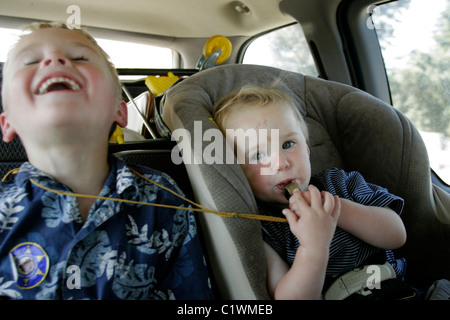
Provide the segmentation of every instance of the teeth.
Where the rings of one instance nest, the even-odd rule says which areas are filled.
[[[77,91],[81,89],[80,88],[78,84],[74,81],[70,79],[63,77],[54,77],[56,78],[51,78],[42,83],[40,88],[39,89],[39,94],[43,94],[47,92],[49,87],[53,84],[56,83],[63,83],[68,85],[73,91]]]

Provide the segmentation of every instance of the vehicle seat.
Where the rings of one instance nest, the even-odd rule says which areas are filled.
[[[1,129],[0,132],[0,180],[11,170],[19,167],[23,162],[27,160],[26,152],[17,136],[9,143],[3,142]],[[2,81],[3,73],[2,75],[3,63],[0,62],[0,114],[3,110],[3,107],[1,99]],[[11,181],[12,177],[11,174],[7,180],[7,181]]]
[[[408,237],[406,244],[395,254],[405,257],[408,262],[407,278],[413,283],[419,285],[430,285],[435,279],[450,278],[450,222],[436,218],[437,205],[433,197],[430,169],[426,148],[417,130],[405,116],[391,106],[358,89],[334,82],[268,67],[249,65],[224,65],[197,73],[169,89],[163,98],[162,117],[169,130],[186,129],[189,133],[193,143],[180,142],[180,146],[196,199],[202,205],[215,210],[245,213],[257,213],[257,207],[246,177],[238,164],[205,163],[201,153],[213,142],[203,136],[206,130],[217,128],[211,120],[214,103],[222,97],[247,84],[268,86],[276,79],[281,79],[283,89],[294,97],[309,127],[312,170],[313,174],[331,167],[339,167],[347,171],[360,171],[367,181],[384,187],[405,199],[405,207],[401,216],[406,226]],[[266,288],[266,271],[259,220],[224,218],[207,213],[199,215],[213,270],[224,299],[265,299],[269,297]],[[449,194],[444,192],[440,196],[446,198],[448,204]],[[187,156],[192,152],[196,162]],[[442,210],[450,210],[441,206]]]

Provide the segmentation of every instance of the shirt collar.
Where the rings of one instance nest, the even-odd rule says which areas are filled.
[[[101,197],[105,192],[109,195],[113,192],[117,194],[121,194],[129,188],[134,189],[132,193],[137,195],[138,191],[138,186],[133,176],[134,175],[123,161],[113,156],[111,156],[107,159],[110,166],[110,171],[100,195]],[[25,162],[21,165],[20,169],[15,178],[15,184],[20,187],[24,186],[30,179],[33,179],[40,182],[45,182],[48,184],[59,184],[58,190],[65,187],[57,182],[49,175],[33,166],[30,162]]]
[[[110,173],[105,183],[106,186],[111,186],[115,185],[115,193],[119,194],[123,194],[126,190],[130,188],[130,190],[133,194],[137,195],[139,191],[139,186],[138,186],[134,175],[127,165],[121,160],[111,155],[109,159],[110,169]]]
[[[16,176],[14,181],[17,186],[21,187],[31,179],[40,180],[40,181],[45,180],[52,181],[53,179],[51,176],[33,166],[32,164],[28,162],[24,162],[20,167],[19,171]]]

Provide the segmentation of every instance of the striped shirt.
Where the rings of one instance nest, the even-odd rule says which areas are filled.
[[[324,171],[312,177],[310,183],[315,186],[321,191],[327,191],[334,195],[368,206],[389,207],[398,214],[402,213],[404,202],[400,197],[391,194],[385,189],[373,184],[367,183],[360,173],[356,172],[348,173],[340,169],[333,168]],[[406,261],[402,259],[396,259],[391,251],[377,248],[370,245],[357,238],[346,231],[337,227],[330,246],[329,260],[326,272],[326,276],[336,276],[365,264],[390,262],[399,277],[403,277],[406,267]],[[291,266],[294,260],[296,252],[300,244],[295,235],[290,231],[289,224],[276,222],[262,221],[263,239]],[[260,214],[275,216],[282,216],[281,212],[276,213],[266,204],[259,201],[258,205]]]

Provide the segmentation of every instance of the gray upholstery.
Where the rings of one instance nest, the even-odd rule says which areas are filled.
[[[12,142],[8,143],[3,142],[2,136],[2,132],[0,130],[0,180],[11,170],[16,168],[20,166],[23,161],[26,161],[27,157],[26,153],[19,139],[16,135]],[[3,107],[1,99],[1,95],[3,75],[2,71],[3,67],[3,63],[0,63],[0,114],[3,110]],[[13,176],[11,175],[4,181],[13,181]]]
[[[300,110],[309,125],[312,169],[314,173],[333,166],[340,167],[348,171],[356,170],[362,173],[368,181],[382,186],[405,199],[405,207],[402,217],[407,229],[408,239],[406,245],[395,254],[408,258],[408,278],[418,285],[429,284],[435,279],[450,278],[450,226],[439,221],[435,215],[428,157],[426,149],[418,132],[406,117],[387,104],[355,88],[337,83],[267,67],[246,65],[226,65],[199,72],[166,91],[162,112],[163,120],[172,131],[179,128],[186,128],[194,138],[194,121],[201,121],[203,131],[216,126],[209,120],[215,102],[228,93],[247,84],[268,85],[281,76],[286,91],[290,92],[300,105]],[[239,299],[268,299],[266,288],[266,273],[259,222],[250,220],[222,218],[209,214],[200,214],[215,276],[224,298]],[[241,169],[238,164],[201,164],[185,164],[198,202],[212,209],[253,213],[257,210],[251,190]],[[202,141],[202,148],[208,146],[212,142]]]

